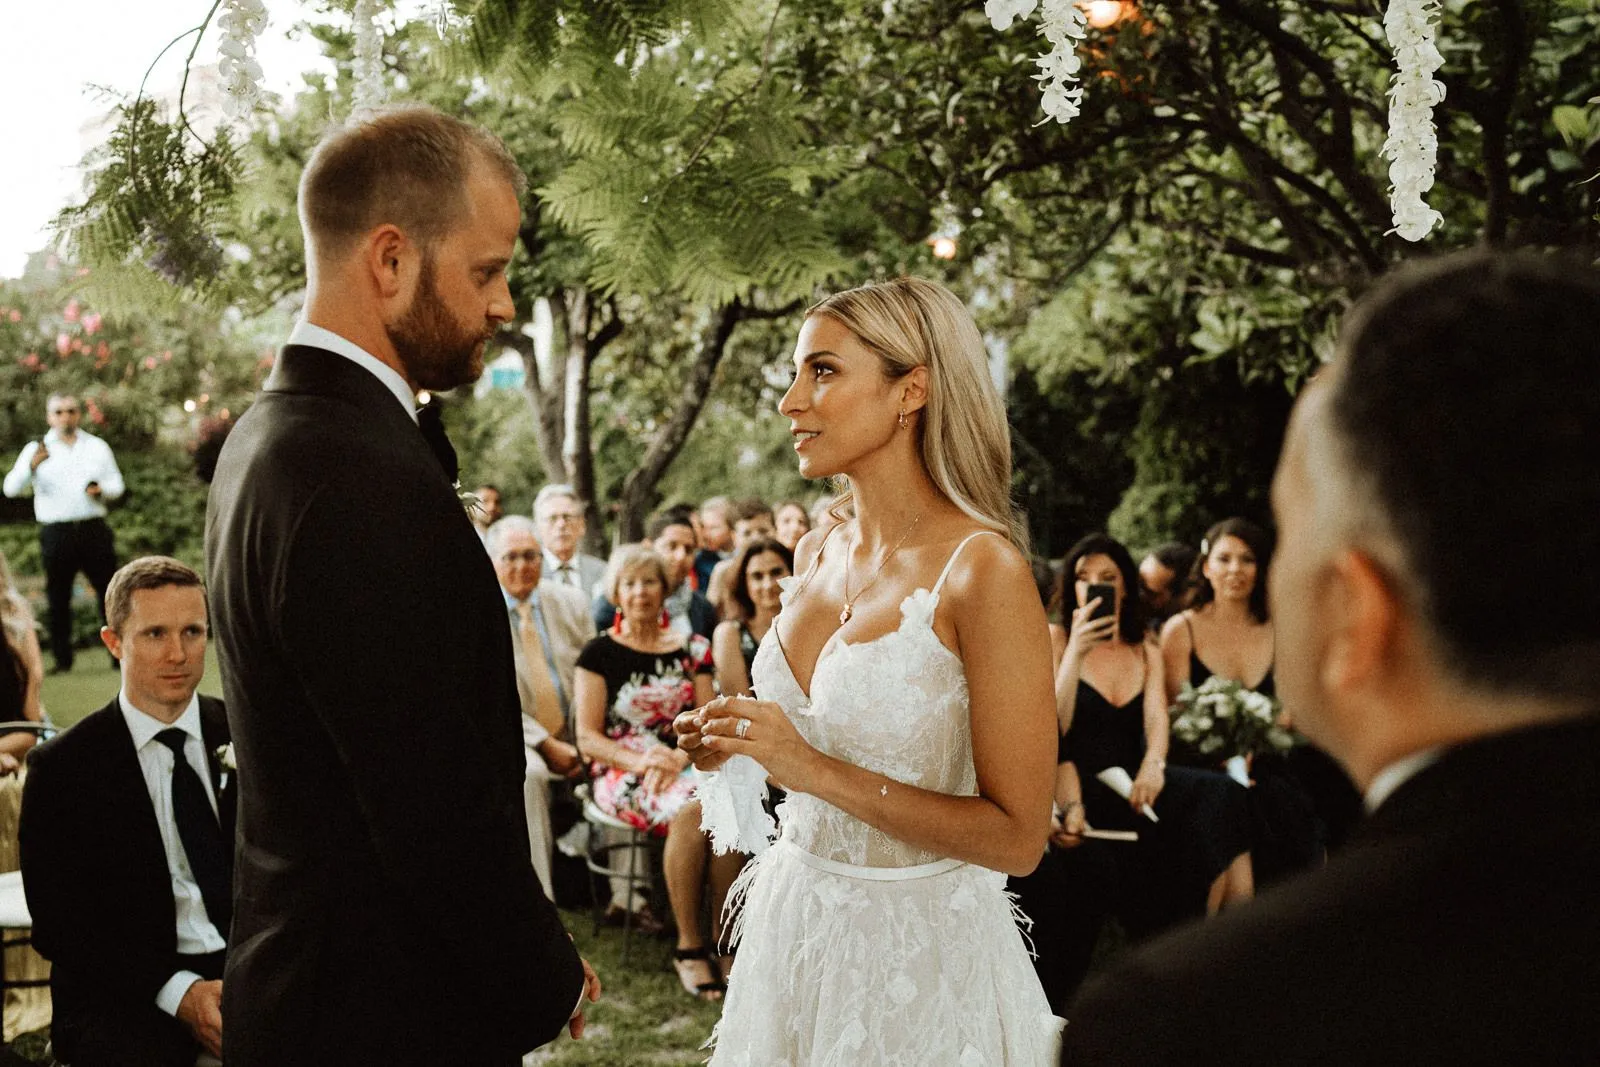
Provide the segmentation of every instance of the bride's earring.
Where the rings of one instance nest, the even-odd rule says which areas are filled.
[[[898,426],[903,429],[907,426],[906,413],[902,407],[898,414]]]

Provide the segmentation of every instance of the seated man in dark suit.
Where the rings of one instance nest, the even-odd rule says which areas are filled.
[[[1590,267],[1529,256],[1473,252],[1399,270],[1367,295],[1346,320],[1335,361],[1299,399],[1272,492],[1281,537],[1270,577],[1278,688],[1298,727],[1341,762],[1362,791],[1369,816],[1330,863],[1216,919],[1148,946],[1087,987],[1069,1011],[1063,1061],[1073,1064],[1451,1064],[1594,1064],[1600,1050],[1600,579],[1600,275]]]
[[[52,962],[53,1046],[55,1058],[74,1067],[189,1067],[221,1054],[221,984],[230,916],[234,804],[227,723],[221,702],[195,695],[203,674],[208,631],[206,598],[198,573],[175,559],[145,556],[122,567],[108,584],[103,642],[121,664],[122,690],[108,705],[32,752],[19,829],[21,862],[36,948]]]

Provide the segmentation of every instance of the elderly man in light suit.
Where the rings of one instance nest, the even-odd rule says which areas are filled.
[[[513,642],[527,764],[524,795],[533,865],[547,895],[553,899],[551,877],[552,839],[549,811],[551,774],[570,778],[580,773],[582,765],[575,747],[564,738],[571,738],[570,709],[575,663],[581,649],[595,635],[586,597],[577,590],[557,583],[541,581],[544,553],[534,520],[515,515],[500,519],[488,529],[485,541],[505,598]]]

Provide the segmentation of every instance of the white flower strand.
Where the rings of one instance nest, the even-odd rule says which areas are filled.
[[[986,0],[985,12],[996,31],[1005,32],[1015,19],[1025,19],[1038,9],[1041,33],[1052,47],[1035,61],[1041,72],[1033,77],[1041,84],[1041,107],[1048,118],[1064,124],[1080,113],[1084,89],[1078,82],[1083,60],[1077,51],[1077,43],[1086,37],[1087,17],[1078,0],[1041,0],[1021,0]]]
[[[223,80],[225,113],[232,119],[243,119],[251,115],[261,98],[262,69],[254,57],[256,37],[264,30],[268,17],[263,0],[228,0],[217,21],[223,35],[219,48],[219,71]]]
[[[376,22],[378,0],[358,0],[354,12],[354,24],[355,38],[352,71],[354,85],[352,111],[361,111],[380,107],[386,100],[387,90],[384,78],[381,37]]]
[[[1381,154],[1392,162],[1389,169],[1394,229],[1402,238],[1414,242],[1425,238],[1442,219],[1442,214],[1428,206],[1422,196],[1433,186],[1438,144],[1432,109],[1445,98],[1445,85],[1431,76],[1444,62],[1436,44],[1433,16],[1439,11],[1439,0],[1390,0],[1384,19],[1386,36],[1394,50],[1398,70],[1390,90],[1389,132]]]

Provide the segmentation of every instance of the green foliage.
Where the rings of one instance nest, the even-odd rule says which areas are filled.
[[[208,143],[197,139],[182,116],[168,120],[154,100],[139,97],[116,107],[117,123],[103,148],[98,151],[85,204],[65,208],[55,221],[67,255],[91,270],[81,287],[111,312],[175,307],[183,296],[219,305],[227,294],[217,285],[226,258],[225,245],[238,232],[233,218],[234,196],[242,164],[228,128],[220,127]]]

